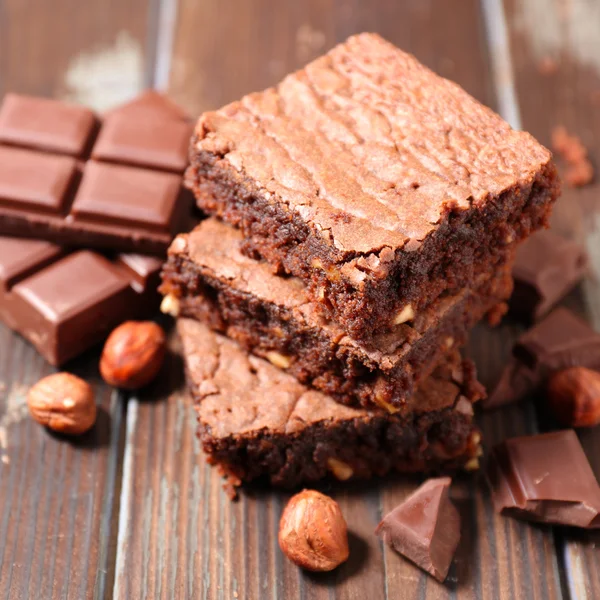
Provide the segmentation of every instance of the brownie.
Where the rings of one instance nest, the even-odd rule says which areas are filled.
[[[559,183],[550,152],[525,132],[517,131],[455,84],[442,78],[375,34],[359,34],[271,88],[200,116],[193,136],[186,181],[201,208],[242,228],[246,239],[245,252],[259,254],[276,268],[304,279],[312,296],[320,300],[347,332],[357,339],[368,339],[396,323],[405,322],[444,292],[471,286],[477,277],[496,268],[525,236],[547,224],[551,207],[559,192]]]
[[[412,402],[393,415],[381,410],[355,409],[338,403],[328,396],[305,387],[293,377],[262,359],[248,354],[234,341],[210,330],[199,321],[179,318],[177,326],[182,342],[189,387],[199,419],[199,437],[211,463],[218,465],[234,482],[266,477],[274,484],[289,487],[318,480],[330,474],[341,480],[382,475],[390,471],[415,472],[464,468],[469,470],[478,468],[481,435],[473,422],[473,403],[480,396],[482,387],[476,382],[473,364],[461,361],[457,352],[444,363],[421,385]]]
[[[410,323],[398,324],[392,333],[379,338],[373,348],[346,335],[337,324],[324,318],[318,302],[312,302],[301,279],[274,275],[267,264],[245,256],[239,250],[242,239],[241,232],[213,217],[201,223],[192,233],[179,235],[170,247],[168,260],[162,272],[165,311],[176,311],[179,316],[195,318],[236,340],[248,350],[269,360],[304,383],[328,394],[343,403],[371,408],[379,406],[395,413],[409,399],[419,381],[428,375],[439,360],[449,349],[464,344],[469,330],[487,311],[500,311],[512,288],[512,279],[508,267],[481,283],[476,290],[463,290],[455,295],[440,298]]]

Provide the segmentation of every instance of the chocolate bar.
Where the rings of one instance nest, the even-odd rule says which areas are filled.
[[[7,94],[0,110],[0,234],[43,239],[61,244],[163,255],[171,240],[189,214],[192,196],[182,187],[182,173],[186,166],[191,126],[181,111],[169,101],[155,92],[147,92],[135,100],[109,112],[101,119],[87,108],[54,100]]]
[[[50,364],[58,366],[100,341],[116,326],[125,320],[149,315],[158,305],[159,297],[156,291],[161,261],[157,258],[131,254],[118,254],[110,258],[89,250],[70,251],[46,241],[7,237],[0,237],[0,319],[31,342]]]

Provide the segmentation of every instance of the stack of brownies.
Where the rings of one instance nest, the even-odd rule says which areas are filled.
[[[473,368],[458,352],[473,325],[486,316],[493,324],[501,318],[512,289],[511,268],[518,243],[546,223],[559,187],[550,153],[526,133],[516,131],[455,84],[441,78],[375,34],[353,37],[274,87],[200,116],[193,138],[187,180],[199,207],[211,216],[190,233],[177,236],[162,274],[163,311],[176,315],[204,450],[234,482],[266,476],[275,484],[290,486],[331,475],[341,480],[399,471],[477,468],[481,437],[473,421],[473,403],[484,395]]]

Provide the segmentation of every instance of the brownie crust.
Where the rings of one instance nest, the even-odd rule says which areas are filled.
[[[332,475],[341,480],[379,476],[391,471],[414,472],[477,468],[481,436],[473,421],[473,403],[482,395],[482,389],[475,379],[474,367],[467,361],[461,362],[458,353],[443,364],[423,383],[414,400],[401,411],[393,415],[381,410],[371,411],[343,406],[325,395],[305,387],[294,378],[262,359],[249,355],[233,341],[213,332],[199,322],[180,318],[177,327],[182,340],[188,383],[199,419],[199,436],[212,464],[216,464],[235,481],[248,481],[266,477],[274,485],[293,487]]]
[[[312,302],[300,280],[274,275],[265,264],[244,256],[238,249],[242,239],[240,232],[215,219],[207,219],[191,233],[178,236],[170,248],[168,261],[163,269],[161,291],[177,303],[179,316],[196,319],[234,339],[250,352],[267,359],[305,384],[324,392],[343,404],[398,411],[413,393],[419,382],[429,374],[445,353],[464,344],[469,330],[488,311],[501,312],[513,286],[508,267],[472,291],[464,291],[452,298],[441,299],[412,322],[398,325],[393,334],[379,340],[378,349],[371,349],[345,335],[339,327],[323,318],[318,303]]]
[[[552,204],[560,189],[550,153],[526,133],[513,131],[503,120],[452,83],[440,77],[374,34],[356,35],[274,87],[200,117],[191,146],[191,164],[186,178],[201,208],[243,229],[247,252],[259,254],[277,268],[303,279],[313,297],[320,300],[348,333],[360,340],[379,334],[409,311],[418,312],[444,292],[471,286],[476,277],[504,262],[520,241],[547,223]]]

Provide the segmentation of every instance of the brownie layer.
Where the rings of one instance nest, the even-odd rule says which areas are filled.
[[[191,233],[178,236],[170,248],[168,261],[163,269],[161,291],[168,296],[167,307],[176,305],[178,316],[195,318],[236,340],[248,350],[271,361],[274,365],[284,369],[300,381],[334,397],[338,402],[370,408],[382,407],[392,412],[399,410],[412,394],[419,381],[426,377],[449,349],[463,345],[471,327],[489,311],[500,312],[512,289],[510,269],[506,268],[482,283],[476,291],[465,290],[456,296],[440,299],[410,322],[396,326],[393,333],[379,339],[374,349],[349,337],[334,323],[324,319],[319,304],[311,301],[300,279],[274,275],[268,265],[245,256],[238,250],[243,237],[239,231],[211,217],[203,222]]]
[[[303,386],[296,379],[262,359],[248,354],[232,340],[213,332],[195,320],[179,319],[177,327],[182,340],[188,382],[199,420],[199,435],[210,462],[218,465],[234,480],[248,481],[265,476],[274,484],[289,487],[318,480],[331,474],[341,480],[382,475],[390,471],[414,472],[463,468],[477,469],[481,436],[473,422],[473,403],[481,396],[482,389],[476,380],[473,365],[467,361],[461,362],[457,353],[436,369],[402,411],[392,415],[381,410],[356,409],[341,405],[326,395]]]
[[[365,34],[353,37],[274,87],[200,117],[193,140],[187,180],[201,208],[243,228],[247,252],[256,252],[278,268],[305,280],[313,297],[320,299],[343,328],[357,339],[367,339],[426,306],[444,292],[471,286],[476,277],[497,267],[523,238],[546,224],[559,187],[551,154],[526,133],[513,131],[501,118],[474,100],[459,87],[424,68],[416,60],[375,35]]]

